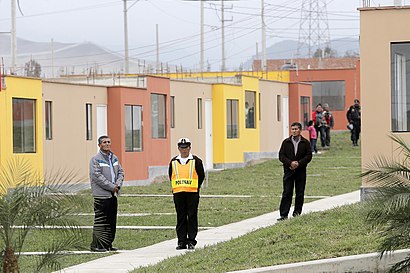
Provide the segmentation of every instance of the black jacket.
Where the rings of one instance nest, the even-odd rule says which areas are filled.
[[[312,154],[310,142],[302,136],[299,137],[301,138],[298,144],[297,154],[295,156],[294,150],[294,146],[291,139],[293,137],[291,136],[285,139],[282,143],[279,153],[279,160],[282,162],[285,169],[289,169],[292,161],[298,161],[300,166],[296,169],[306,169],[307,165],[312,159]]]
[[[198,192],[203,182],[205,178],[205,174],[202,160],[198,157],[194,155],[193,154],[193,158],[195,161],[195,169],[197,173],[198,177]],[[169,164],[168,175],[169,173],[169,178],[171,181],[172,177],[172,162],[175,160],[180,161],[176,158],[178,157],[176,156],[172,158]],[[189,160],[188,161],[189,163]]]

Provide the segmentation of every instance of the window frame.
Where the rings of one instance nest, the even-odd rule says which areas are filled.
[[[154,139],[166,139],[167,137],[167,121],[166,106],[167,96],[166,94],[156,93],[151,93],[151,137]],[[158,98],[163,98],[163,104],[161,109],[160,104],[160,99]],[[161,133],[160,126],[163,126],[162,135]],[[163,121],[163,124],[160,124],[161,120]],[[155,106],[155,101],[157,104],[156,108]],[[157,118],[155,118],[155,114],[157,114]],[[161,116],[160,118],[160,114],[164,114]],[[157,124],[154,123],[157,122]],[[154,112],[156,111],[157,113]]]
[[[90,103],[86,103],[86,140],[92,140],[93,138],[93,134],[92,129],[93,131],[92,124],[92,104]]]
[[[308,96],[300,96],[300,122],[302,125],[302,130],[307,128],[308,127],[308,123],[311,118],[312,108],[311,110],[310,97]]]
[[[53,105],[52,101],[45,101],[45,139],[48,140],[52,140],[53,138],[53,119],[52,114],[53,116],[53,109],[52,111]]]
[[[235,139],[239,138],[239,100],[237,99],[227,99],[226,102],[226,110],[227,112],[226,117],[227,125],[226,123],[227,133],[227,138],[230,139]],[[236,122],[236,130],[234,130],[234,126]]]
[[[143,152],[143,105],[130,105],[126,104],[124,107],[124,117],[125,141],[124,139],[125,147],[125,152]],[[130,146],[127,140],[128,131],[131,131],[131,141]],[[139,141],[137,140],[138,138],[135,134],[137,134],[138,129],[139,128],[135,129],[134,125],[140,126],[139,131],[140,131],[139,135]],[[127,123],[128,112],[130,115],[129,120],[130,130],[127,129]],[[135,121],[135,118],[139,118],[139,120]],[[127,111],[128,108],[131,111]],[[130,147],[130,149],[127,148]]]
[[[36,128],[37,120],[37,99],[21,98],[12,98],[12,108],[13,138],[13,153],[17,154],[28,153],[36,153],[37,145],[37,132]],[[27,104],[25,103],[30,103],[30,109],[27,109]],[[31,114],[32,119],[26,119],[26,117],[30,117]],[[21,145],[17,148],[17,142]],[[19,129],[19,135],[16,134],[18,133],[17,129]],[[18,116],[20,119],[16,120]],[[27,130],[31,128],[31,131]]]

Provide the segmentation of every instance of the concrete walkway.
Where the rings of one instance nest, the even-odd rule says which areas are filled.
[[[149,246],[105,257],[64,269],[59,272],[72,273],[126,273],[141,266],[151,265],[159,262],[167,258],[183,254],[189,250],[181,251],[176,251],[177,240],[173,239]],[[274,225],[277,221],[276,220],[279,216],[279,211],[265,214],[257,217],[199,232],[197,237],[198,243],[196,247],[198,249],[236,238],[258,229]],[[355,203],[360,201],[360,191],[354,192],[310,202],[304,204],[304,214],[311,212],[321,211],[344,205]]]

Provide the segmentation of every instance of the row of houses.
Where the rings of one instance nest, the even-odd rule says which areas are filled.
[[[282,139],[289,135],[289,122],[310,114],[311,84],[303,83],[290,83],[260,79],[256,77],[240,75],[231,78],[230,82],[214,83],[170,79],[165,77],[149,76],[126,77],[121,82],[111,83],[112,79],[101,78],[95,84],[84,84],[78,79],[71,83],[10,76],[4,77],[5,87],[0,93],[0,113],[3,117],[0,122],[0,165],[13,157],[23,157],[30,161],[35,169],[46,173],[64,169],[77,171],[81,181],[88,181],[88,160],[98,151],[97,140],[100,135],[108,134],[112,140],[112,149],[118,156],[126,172],[126,180],[130,183],[149,183],[157,176],[166,174],[170,157],[178,153],[176,144],[179,137],[189,137],[193,144],[193,152],[203,159],[207,169],[220,168],[231,168],[243,166],[249,161],[261,158],[272,158],[276,156]],[[299,102],[307,103],[306,107]]]

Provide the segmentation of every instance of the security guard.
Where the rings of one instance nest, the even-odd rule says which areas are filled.
[[[177,215],[177,221],[176,230],[178,241],[177,250],[187,249],[194,250],[197,242],[195,239],[198,231],[198,218],[199,190],[205,177],[203,164],[201,159],[190,153],[191,147],[191,141],[187,138],[181,138],[178,142],[178,148],[180,155],[173,157],[170,162],[169,167],[169,177],[172,183],[173,198]]]

